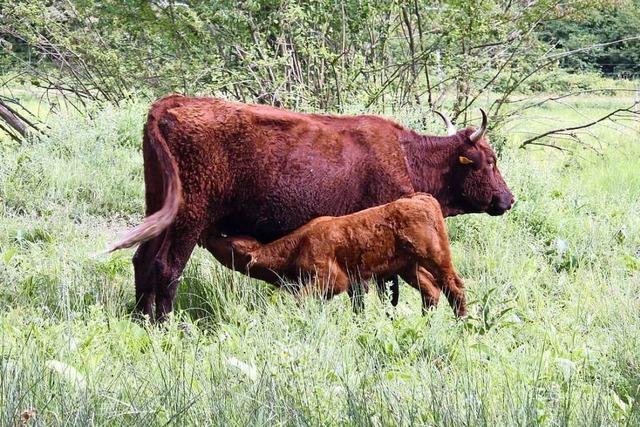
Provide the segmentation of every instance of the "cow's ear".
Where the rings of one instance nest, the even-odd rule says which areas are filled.
[[[459,163],[464,165],[468,165],[473,163],[475,162],[467,157],[463,156],[459,156]]]

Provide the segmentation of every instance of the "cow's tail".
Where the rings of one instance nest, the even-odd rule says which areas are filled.
[[[160,105],[156,105],[150,112],[145,128],[144,142],[147,146],[146,149],[151,149],[157,161],[157,165],[146,164],[144,168],[153,167],[158,167],[162,178],[164,199],[162,207],[154,213],[146,217],[142,223],[125,233],[119,241],[108,247],[107,253],[134,246],[156,237],[172,224],[177,214],[182,198],[182,191],[177,164],[158,125],[159,117],[167,110]]]

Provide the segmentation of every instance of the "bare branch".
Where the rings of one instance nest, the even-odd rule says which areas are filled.
[[[604,47],[628,41],[640,40],[640,36],[632,36],[604,43],[599,43],[584,47],[579,48],[574,50],[561,52],[545,56],[548,58],[554,59],[561,58],[573,55],[573,54],[587,51]]]
[[[528,145],[546,145],[542,143],[534,143],[538,140],[551,135],[567,135],[575,137],[575,135],[567,133],[573,131],[587,128],[604,121],[622,112],[627,112],[640,115],[640,113],[634,112],[632,109],[639,103],[637,102],[626,108],[619,108],[598,119],[582,125],[560,128],[548,131],[531,138],[529,138],[522,142],[519,147],[524,148]]]

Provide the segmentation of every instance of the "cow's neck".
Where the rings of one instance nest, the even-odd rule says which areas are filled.
[[[455,163],[460,144],[465,143],[457,135],[444,137],[421,135],[415,134],[404,143],[404,148],[411,181],[415,190],[431,194],[438,200],[445,216],[451,216],[460,213],[455,205],[456,189],[452,187],[452,169]]]

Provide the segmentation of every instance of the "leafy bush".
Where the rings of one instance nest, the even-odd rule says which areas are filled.
[[[598,72],[588,72],[572,73],[562,69],[553,70],[553,71],[537,73],[520,86],[520,91],[527,94],[544,93],[549,93],[564,94],[586,90],[603,89],[635,89],[635,84],[632,82],[603,78]],[[612,95],[615,91],[604,91],[601,93]]]

